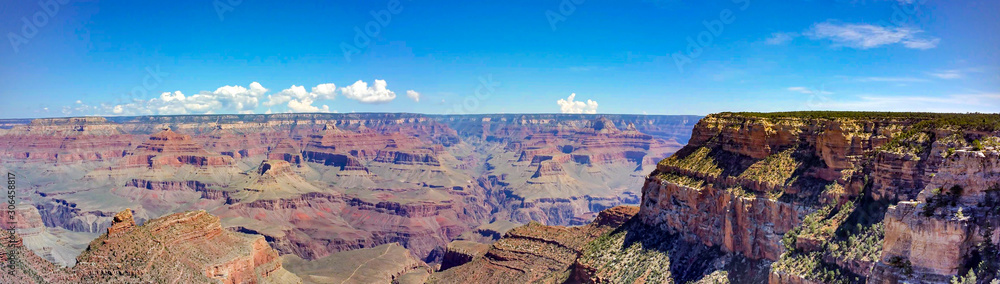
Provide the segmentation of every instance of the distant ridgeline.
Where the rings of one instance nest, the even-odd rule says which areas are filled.
[[[639,131],[658,138],[675,140],[682,144],[687,142],[690,135],[689,129],[702,116],[686,115],[643,115],[621,114],[489,114],[443,115],[404,113],[290,113],[286,114],[242,114],[196,115],[134,116],[111,116],[103,117],[104,121],[120,124],[168,124],[215,123],[225,124],[234,123],[281,123],[304,124],[324,123],[328,121],[339,121],[343,123],[360,123],[364,121],[397,120],[409,121],[430,119],[444,123],[464,134],[468,132],[482,132],[481,126],[490,122],[514,122],[532,124],[553,125],[566,121],[586,121],[601,117],[608,118],[621,127],[631,124]],[[62,123],[85,123],[87,118],[46,118],[33,120],[39,123],[57,124]],[[15,125],[31,124],[33,119],[0,119],[0,129],[9,129]],[[663,125],[687,126],[687,129],[669,129]],[[136,128],[135,131],[143,131],[147,129]],[[144,134],[153,134],[149,130]]]

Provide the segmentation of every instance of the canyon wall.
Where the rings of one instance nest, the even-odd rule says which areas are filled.
[[[602,209],[638,202],[641,178],[655,163],[680,148],[698,117],[682,116],[590,115],[441,115],[354,113],[350,114],[199,115],[189,116],[56,118],[0,121],[0,165],[20,176],[20,206],[34,207],[43,225],[55,232],[44,239],[26,238],[30,248],[65,266],[74,261],[64,256],[80,250],[77,234],[100,234],[112,226],[115,213],[131,206],[137,223],[178,212],[202,210],[220,217],[224,228],[232,231],[263,235],[266,241],[281,254],[294,254],[309,261],[338,252],[398,243],[426,262],[437,263],[443,259],[448,243],[464,233],[491,222],[538,222],[555,225],[572,225],[589,223]],[[44,253],[47,248],[59,253]]]
[[[689,144],[661,162],[645,177],[639,211],[631,222],[587,240],[583,251],[563,258],[577,259],[573,264],[560,264],[561,269],[515,270],[514,275],[541,273],[530,278],[572,283],[624,282],[703,283],[943,283],[975,280],[988,284],[1000,269],[999,229],[1000,190],[1000,114],[869,113],[847,112],[795,112],[791,113],[725,113],[709,115],[696,124]],[[443,283],[462,278],[466,269],[537,254],[544,247],[524,244],[517,248],[530,248],[507,257],[474,257],[467,263],[435,274]],[[497,244],[524,239],[522,235],[507,233]],[[547,243],[561,243],[572,237],[555,237]],[[495,276],[481,273],[475,281]],[[545,268],[552,262],[537,260]],[[494,270],[509,271],[511,266]]]
[[[900,283],[910,281],[945,282],[961,276],[981,262],[999,257],[995,254],[975,252],[991,241],[993,221],[970,221],[954,217],[958,211],[972,220],[988,220],[993,206],[989,188],[1000,187],[994,150],[998,143],[1000,116],[985,114],[952,115],[939,114],[803,112],[782,114],[724,113],[707,116],[695,126],[690,143],[674,155],[660,162],[645,182],[639,215],[645,223],[678,235],[687,242],[713,247],[749,258],[771,262],[770,283],[817,283],[870,281],[876,283]],[[961,193],[947,193],[952,188],[972,188]],[[936,209],[926,209],[925,202]]]
[[[726,251],[737,252],[754,259],[777,260],[784,251],[781,240],[784,234],[801,223],[802,219],[825,202],[851,199],[859,195],[864,185],[860,180],[865,153],[870,153],[915,122],[901,119],[807,119],[792,117],[764,118],[734,114],[720,114],[706,117],[695,126],[690,143],[673,156],[660,162],[644,185],[641,215],[646,223],[658,225],[668,231],[679,233],[692,242],[721,247]]]
[[[6,243],[0,255],[5,261],[0,278],[5,283],[230,283],[301,283],[301,279],[283,268],[276,251],[270,248],[262,236],[247,235],[224,230],[218,218],[203,211],[183,212],[151,220],[140,226],[136,226],[131,210],[127,209],[114,215],[114,222],[105,234],[94,240],[77,258],[77,264],[72,267],[58,267],[26,250],[19,236],[11,236],[6,230],[2,234]],[[12,244],[6,241],[10,238],[18,241]]]

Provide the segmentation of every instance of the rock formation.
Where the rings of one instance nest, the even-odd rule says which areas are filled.
[[[643,188],[640,216],[644,222],[681,236],[686,242],[712,246],[755,260],[772,262],[769,283],[807,283],[873,281],[877,283],[901,281],[945,281],[965,273],[975,260],[969,256],[981,230],[959,221],[946,218],[928,219],[916,213],[915,202],[905,201],[885,211],[888,206],[899,200],[924,200],[930,191],[945,192],[955,184],[965,187],[967,182],[954,180],[957,172],[974,177],[974,195],[953,198],[965,204],[964,215],[982,211],[984,191],[998,179],[988,162],[991,154],[968,154],[971,144],[997,140],[997,115],[978,115],[804,112],[783,114],[725,113],[708,116],[696,125],[689,145],[658,164]],[[981,166],[971,167],[947,162],[975,155],[984,156],[982,160],[964,163]],[[952,207],[950,211],[953,217],[958,207]]]
[[[375,247],[341,252],[311,261],[304,260],[293,255],[285,256],[283,261],[284,265],[290,271],[302,278],[303,283],[422,283],[430,273],[430,266],[413,256],[410,251],[395,243],[391,243]]]
[[[535,223],[516,228],[506,233],[504,237],[491,246],[485,255],[470,262],[433,275],[429,282],[454,283],[506,283],[561,282],[566,280],[574,262],[584,250],[587,244],[624,223],[637,213],[638,208],[621,206],[602,211],[594,222],[585,226],[573,227],[547,226]]]
[[[136,225],[133,216],[131,209],[125,209],[114,216],[112,225],[108,228],[107,233],[108,236],[117,236],[130,230]]]
[[[0,129],[0,134],[4,137],[0,142],[0,157],[13,160],[21,160],[27,162],[42,162],[55,165],[70,164],[82,162],[97,162],[113,160],[124,156],[126,150],[131,149],[134,142],[133,138],[117,125],[109,122],[104,118],[98,117],[86,117],[82,118],[57,118],[32,120],[30,124],[24,125],[15,125],[9,129]]]
[[[449,268],[461,265],[472,261],[475,259],[484,255],[490,247],[490,245],[476,242],[459,240],[449,243],[444,254],[440,270],[446,270]]]
[[[8,266],[3,267],[3,283],[145,283],[149,282],[204,283],[300,283],[300,279],[283,268],[276,251],[270,248],[263,237],[230,232],[223,229],[218,218],[203,211],[179,213],[152,220],[141,226],[135,226],[131,210],[127,209],[115,215],[115,221],[108,233],[91,242],[90,246],[79,256],[76,266],[69,268],[57,268],[24,249],[20,243],[4,243],[4,260],[14,261],[15,271],[8,271]],[[5,241],[8,238],[21,239],[4,232]],[[14,278],[7,278],[12,273]]]
[[[511,224],[535,221],[556,225],[585,224],[597,216],[597,212],[621,204],[637,204],[642,175],[659,160],[680,147],[697,117],[595,115],[512,115],[438,116],[407,114],[276,114],[85,118],[0,121],[0,163],[31,178],[24,202],[37,209],[42,239],[26,236],[28,248],[51,260],[68,259],[69,265],[84,244],[69,241],[105,233],[122,234],[140,227],[146,220],[179,212],[204,210],[218,216],[227,230],[262,235],[280,254],[293,254],[311,261],[337,252],[397,243],[432,265],[442,261],[449,243],[465,233],[477,235],[472,241],[493,242],[505,229],[483,227],[486,223]],[[136,228],[115,221],[115,214],[125,207],[132,208]]]
[[[947,159],[915,201],[904,201],[888,209],[885,220],[885,236],[881,260],[876,267],[873,281],[895,283],[927,281],[947,281],[954,275],[963,276],[970,265],[980,265],[968,262],[974,257],[982,258],[984,262],[997,258],[995,247],[1000,239],[1000,220],[996,209],[1000,207],[1000,152],[992,149],[981,151],[957,150]],[[996,271],[978,271],[981,280],[989,275],[996,276]]]

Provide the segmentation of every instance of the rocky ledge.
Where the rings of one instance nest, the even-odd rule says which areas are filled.
[[[21,276],[5,283],[301,283],[300,279],[283,268],[276,251],[270,248],[262,236],[247,235],[223,230],[218,218],[203,211],[194,211],[178,213],[148,221],[141,226],[135,226],[131,210],[127,209],[115,215],[113,223],[106,234],[91,242],[90,246],[77,258],[77,265],[71,268],[58,268],[26,251],[20,243],[11,244],[4,242],[4,252],[15,251],[16,271],[10,273]],[[3,277],[8,276],[8,271],[4,270]]]

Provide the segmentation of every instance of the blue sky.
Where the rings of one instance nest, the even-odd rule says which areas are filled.
[[[852,110],[1000,112],[1000,22],[994,18],[1000,2],[912,0],[765,1],[753,0],[701,1],[638,0],[488,1],[271,1],[249,0],[161,1],[115,1],[32,0],[7,2],[0,10],[0,30],[8,41],[0,45],[0,118],[99,115],[298,112],[533,113],[585,112],[590,113],[702,114],[725,111]]]

